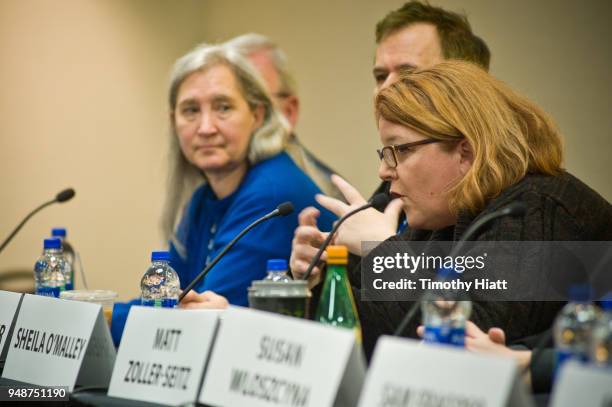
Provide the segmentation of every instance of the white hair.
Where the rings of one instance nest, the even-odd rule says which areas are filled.
[[[279,76],[280,86],[279,93],[286,96],[297,95],[297,88],[296,83],[288,68],[287,58],[284,52],[279,48],[277,44],[264,35],[253,33],[248,33],[234,38],[224,43],[224,45],[234,48],[244,56],[247,57],[252,54],[263,51],[267,52]]]
[[[191,74],[197,71],[203,71],[220,64],[227,66],[234,74],[240,90],[252,111],[260,106],[264,106],[264,119],[262,125],[251,134],[247,159],[251,165],[277,154],[285,148],[289,135],[289,127],[287,121],[274,106],[266,87],[260,75],[238,51],[224,44],[220,45],[201,44],[175,62],[171,74],[168,95],[169,107],[173,117],[177,102],[179,88],[183,81]],[[180,148],[173,120],[170,125],[169,171],[167,182],[167,193],[161,221],[161,225],[164,238],[171,238],[180,251],[180,242],[177,242],[173,233],[177,221],[179,211],[198,186],[206,181],[203,173],[197,168],[186,160]]]

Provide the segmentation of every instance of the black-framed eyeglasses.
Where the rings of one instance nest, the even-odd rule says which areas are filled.
[[[397,145],[390,145],[377,150],[378,155],[380,160],[384,160],[387,165],[391,168],[396,168],[398,164],[398,154],[408,151],[417,146],[440,142],[444,141],[430,138],[428,139],[421,140],[414,142]]]

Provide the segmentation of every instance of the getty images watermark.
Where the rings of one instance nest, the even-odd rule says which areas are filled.
[[[410,242],[389,241],[385,242],[364,242],[362,248],[365,254],[361,263],[361,299],[383,301],[410,301],[418,299],[425,290],[449,291],[443,294],[465,296],[478,301],[566,301],[569,287],[577,283],[591,283],[597,297],[601,297],[612,289],[612,242],[510,242],[502,241],[466,242],[457,255],[451,255],[454,246],[454,242]],[[454,269],[454,276],[442,279],[438,277],[438,269]]]
[[[485,270],[486,266],[485,261],[488,255],[486,252],[479,256],[457,256],[425,255],[425,253],[414,255],[405,253],[397,253],[393,256],[372,256],[372,273],[381,274],[386,270],[402,270],[406,273],[415,274],[419,270],[428,270],[453,269],[458,276],[467,271]],[[491,280],[487,278],[476,278],[472,280],[465,280],[457,278],[440,279],[428,277],[410,278],[400,278],[399,280],[387,281],[382,276],[373,280],[373,288],[377,290],[401,290],[405,289],[414,290],[418,288],[425,290],[462,290],[469,292],[472,288],[476,290],[508,290],[508,280]],[[433,273],[435,278],[437,273]]]

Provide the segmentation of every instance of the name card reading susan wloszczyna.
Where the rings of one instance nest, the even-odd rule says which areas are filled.
[[[325,326],[316,322],[238,307],[230,307],[223,316],[199,398],[201,403],[219,406],[248,406],[253,407],[276,406],[301,407],[355,406],[365,374],[365,369],[360,344],[356,344],[354,330]]]

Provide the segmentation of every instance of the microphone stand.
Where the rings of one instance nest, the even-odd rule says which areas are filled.
[[[41,205],[28,214],[16,228],[12,232],[5,240],[0,247],[0,253],[4,249],[13,238],[20,230],[30,218],[41,210],[50,205],[56,202],[56,198]]]
[[[75,194],[75,190],[68,188],[58,193],[55,198],[49,201],[44,203],[35,209],[31,212],[24,218],[4,241],[0,246],[0,251],[1,253],[8,244],[20,230],[30,218],[44,208],[57,202],[62,203],[67,201],[73,198]]]

